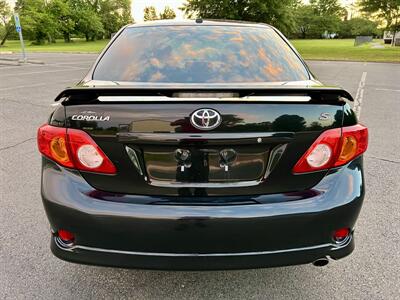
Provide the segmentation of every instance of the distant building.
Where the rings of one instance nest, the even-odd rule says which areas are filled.
[[[388,31],[384,31],[383,38],[385,44],[391,44],[393,40],[393,32]],[[396,46],[400,46],[400,32],[396,32],[394,39],[394,45]]]

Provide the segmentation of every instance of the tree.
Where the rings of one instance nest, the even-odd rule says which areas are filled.
[[[5,28],[4,29],[4,34],[1,40],[0,45],[1,46],[3,46],[13,28],[12,19],[12,14],[11,9],[9,5],[6,0],[0,0],[0,25]]]
[[[345,17],[346,11],[339,5],[338,0],[310,0],[310,5],[298,5],[295,10],[296,29],[302,38],[310,37],[321,38],[324,33],[336,33],[340,30],[340,25]]]
[[[149,6],[144,8],[144,21],[148,21],[157,20],[158,18],[155,7],[153,6]]]
[[[310,4],[318,15],[325,15],[325,16],[329,15],[333,15],[340,16],[344,12],[338,1],[339,0],[310,0]]]
[[[298,31],[299,31],[300,37],[304,39],[308,37],[313,24],[315,20],[315,16],[313,8],[309,5],[300,5],[295,11],[295,18]]]
[[[38,44],[44,43],[46,39],[50,42],[54,41],[58,26],[58,21],[49,11],[49,9],[44,0],[18,0],[15,6],[15,10],[19,13],[22,27],[24,31],[29,38],[34,40]]]
[[[189,18],[194,17],[217,19],[228,19],[261,22],[269,23],[284,32],[290,32],[294,27],[294,9],[297,3],[297,0],[222,0],[218,1],[212,0],[190,0],[181,8]]]
[[[348,38],[357,36],[361,35],[370,36],[375,36],[379,34],[379,31],[377,27],[377,23],[373,22],[373,21],[362,18],[354,18],[345,21],[341,24],[339,32],[340,37],[344,38]]]
[[[177,16],[176,15],[173,9],[168,6],[167,5],[164,9],[164,11],[159,14],[159,19],[173,19]]]
[[[366,13],[370,14],[374,14],[380,19],[385,21],[386,25],[386,29],[394,32],[392,44],[394,44],[394,40],[396,32],[400,30],[400,0],[360,0],[361,10]]]
[[[75,28],[76,32],[84,35],[87,41],[91,40],[95,40],[98,36],[102,36],[104,32],[104,28],[100,18],[94,9],[91,3],[87,1],[83,0],[70,0],[73,13],[73,16],[75,24]]]
[[[65,42],[71,41],[71,34],[84,35],[87,41],[106,36],[110,37],[112,33],[117,31],[124,25],[132,21],[130,9],[131,0],[17,0],[15,8],[20,15],[21,23],[27,38],[35,40],[38,44],[43,43],[47,39],[51,42],[55,42],[55,39],[62,36]],[[8,14],[7,5],[7,0],[0,0],[0,17]],[[11,27],[11,31],[13,26],[8,26],[7,28]]]
[[[116,32],[123,26],[132,22],[131,11],[131,0],[100,0],[95,2],[97,2],[97,11],[102,23],[106,37],[109,38],[111,34]],[[94,5],[95,10],[96,9],[96,5]]]
[[[63,37],[65,42],[70,42],[70,36],[73,32],[75,28],[75,23],[73,19],[73,11],[70,4],[70,1],[56,0],[52,0],[48,5],[49,14],[57,20],[57,30]]]

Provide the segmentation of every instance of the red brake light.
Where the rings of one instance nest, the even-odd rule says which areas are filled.
[[[47,125],[43,125],[38,130],[38,143],[39,151],[45,156],[66,167],[99,173],[114,174],[116,173],[116,168],[106,155],[86,132],[75,129],[69,129]]]
[[[359,124],[347,127],[332,129],[324,131],[310,147],[295,165],[293,169],[293,173],[303,173],[326,169],[343,165],[352,160],[366,151],[368,144],[368,129],[362,125]]]

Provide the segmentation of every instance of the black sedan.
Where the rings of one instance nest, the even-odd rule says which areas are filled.
[[[136,268],[189,270],[194,269],[241,269],[311,263],[321,266],[350,254],[354,248],[354,227],[364,199],[364,184],[362,154],[367,150],[368,136],[367,128],[359,124],[349,104],[353,97],[342,88],[325,86],[315,79],[297,52],[276,28],[263,24],[195,20],[182,22],[152,22],[124,27],[113,38],[85,77],[75,86],[62,91],[56,99],[59,103],[46,124],[38,129],[38,146],[43,158],[41,189],[43,202],[51,227],[51,250],[58,258],[77,263]]]

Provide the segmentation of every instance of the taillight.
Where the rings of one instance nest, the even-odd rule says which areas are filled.
[[[116,168],[110,160],[100,148],[94,141],[86,132],[76,129],[67,129],[68,143],[70,147],[73,159],[74,159],[75,167],[80,170],[90,171],[99,173],[103,173],[112,174],[116,173]]]
[[[347,127],[346,127],[327,130],[323,132],[299,160],[293,169],[293,173],[303,173],[326,169],[343,165],[347,163],[363,153],[367,150],[368,142],[368,132],[367,128],[359,124]]]
[[[39,151],[45,156],[55,161],[63,166],[71,168],[99,173],[114,174],[116,173],[116,168],[107,156],[87,133],[83,131],[75,129],[69,129],[47,125],[43,125],[38,130],[38,143]]]
[[[368,128],[362,125],[358,124],[356,125],[342,128],[341,150],[340,152],[334,166],[339,166],[343,165],[352,160],[366,151],[368,147]]]
[[[74,165],[70,157],[67,145],[67,139],[66,128],[56,127],[47,125],[43,125],[38,129],[37,138],[38,146],[39,150],[43,155],[52,159],[61,165],[66,167],[73,168]]]

